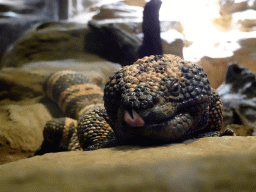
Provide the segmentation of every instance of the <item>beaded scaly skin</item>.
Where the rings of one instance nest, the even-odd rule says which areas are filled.
[[[45,153],[54,142],[57,151],[58,146],[61,150],[91,150],[109,146],[128,144],[151,145],[182,141],[190,138],[194,138],[206,136],[219,136],[219,131],[222,125],[222,105],[218,94],[214,89],[210,88],[209,82],[206,74],[201,67],[194,63],[186,61],[176,56],[168,54],[145,57],[138,60],[132,65],[124,67],[116,71],[105,85],[104,94],[99,87],[91,82],[84,74],[71,71],[64,71],[58,72],[48,77],[44,84],[44,91],[49,98],[58,103],[59,107],[65,112],[66,116],[76,119],[64,118],[50,121],[46,125],[44,131],[44,143],[37,154]],[[57,141],[55,142],[48,138],[52,131],[55,135]]]

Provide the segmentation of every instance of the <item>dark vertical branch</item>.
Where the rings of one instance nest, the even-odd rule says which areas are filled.
[[[162,2],[159,0],[152,0],[146,4],[144,8],[143,15],[143,22],[142,26],[144,35],[142,46],[138,49],[138,54],[140,58],[145,56],[154,55],[161,55],[162,53],[162,47],[160,33],[160,29],[159,12]]]
[[[69,0],[58,0],[59,8],[59,19],[61,20],[68,19],[69,7],[68,8],[69,2]]]

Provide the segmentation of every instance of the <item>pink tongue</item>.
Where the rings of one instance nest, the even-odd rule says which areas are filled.
[[[136,111],[132,110],[132,113],[133,117],[131,117],[129,113],[127,112],[129,111],[125,111],[124,119],[126,123],[132,127],[143,127],[145,123],[144,121],[139,115]]]

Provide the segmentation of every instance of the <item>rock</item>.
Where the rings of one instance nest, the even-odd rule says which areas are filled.
[[[44,61],[57,60],[70,59],[83,60],[84,42],[85,35],[88,30],[85,24],[80,24],[60,22],[49,22],[41,24],[35,26],[24,34],[20,39],[15,42],[15,44],[10,47],[8,51],[4,56],[2,62],[2,67],[14,67],[21,66],[25,63],[29,62]]]
[[[245,20],[240,20],[237,22],[241,25],[240,30],[241,31],[246,32],[255,31],[256,21],[256,20],[244,19]]]
[[[42,131],[44,126],[46,122],[52,118],[44,105],[38,103],[24,106],[14,105],[10,105],[0,109],[1,111],[0,119],[1,123],[0,130],[0,164],[13,161],[19,159],[28,157],[29,152],[34,151],[40,146],[43,139]]]
[[[163,51],[163,54],[171,54],[176,55],[182,58],[183,58],[183,48],[185,43],[185,39],[183,35],[176,30],[172,29],[171,29],[166,32],[162,32],[161,35]]]
[[[142,0],[137,1],[139,0],[134,1],[128,0],[129,1],[119,0],[112,1],[96,0],[87,0],[82,2],[82,7],[80,7],[80,12],[78,9],[79,14],[75,15],[67,20],[71,21],[85,24],[89,21],[93,19],[93,17],[98,21],[104,21],[105,24],[110,22],[111,23],[120,23],[129,22],[133,21],[133,20],[138,22],[138,19],[141,23],[142,14],[141,14],[143,9],[140,7],[144,7],[146,1]],[[136,12],[136,16],[132,13]]]
[[[236,124],[228,124],[226,127],[226,128],[231,129],[234,131],[236,136],[252,136],[254,131],[254,128],[252,127],[242,125]]]
[[[238,32],[230,32],[230,37],[232,37],[229,42],[229,37],[223,42],[218,44],[218,48],[214,50],[212,50],[213,52],[219,50],[230,50],[230,54],[222,56],[220,52],[220,57],[212,55],[213,56],[206,56],[202,57],[198,63],[203,67],[207,74],[209,78],[211,85],[213,88],[217,88],[223,81],[225,77],[225,70],[227,66],[227,64],[231,62],[232,61],[237,62],[241,65],[248,67],[252,71],[256,72],[256,52],[254,46],[255,48],[256,40],[256,31],[254,32],[247,32],[246,35],[248,37],[242,37],[242,34]]]
[[[248,0],[241,1],[227,0],[219,0],[220,8],[220,14],[224,15],[228,15],[235,12],[238,12],[246,10],[249,8],[248,2],[250,1]]]
[[[0,52],[0,61],[1,61],[3,54],[6,50],[8,46],[20,37],[23,33],[25,31],[31,27],[35,24],[39,22],[46,21],[56,21],[58,18],[58,13],[57,6],[55,1],[45,0],[37,0],[33,1],[25,0],[14,0],[8,1],[0,2],[0,19],[1,17],[0,26],[1,30],[0,31],[0,41],[1,45]]]
[[[214,58],[208,57],[206,56],[202,58],[201,59],[198,63],[199,65],[203,67],[204,70],[207,74],[208,78],[210,82],[210,86],[215,89],[219,87],[220,84],[224,81],[226,69],[229,62],[230,63],[233,59],[232,57]]]
[[[119,18],[136,18],[141,17],[142,8],[137,6],[131,6],[126,4],[122,2],[119,2],[115,3],[104,5],[100,8],[100,12],[97,15],[93,16],[93,19],[96,20],[108,19]]]
[[[241,65],[248,67],[252,71],[256,72],[255,46],[256,40],[256,33],[254,23],[256,12],[252,7],[253,1],[224,1],[226,0],[220,1],[220,6],[214,9],[214,5],[208,7],[209,9],[209,15],[202,10],[198,15],[205,13],[203,19],[193,23],[200,23],[197,25],[195,24],[190,26],[184,22],[181,23],[184,28],[184,32],[183,32],[186,42],[192,42],[188,45],[186,44],[183,50],[184,58],[191,61],[198,62],[206,71],[212,87],[217,88],[223,81],[225,77],[225,70],[228,63],[232,61],[237,62]],[[218,8],[223,11],[222,5],[227,8],[226,13],[221,15],[217,12]],[[197,28],[196,33],[192,34],[193,30],[188,29],[192,26],[192,28]],[[232,8],[233,5],[242,7]],[[232,9],[232,11],[228,9]]]
[[[138,48],[141,43],[139,39],[134,35],[128,32],[120,27],[116,24],[100,24],[96,21],[93,20],[89,22],[90,32],[86,37],[86,41],[87,43],[85,49],[87,51],[95,53],[108,60],[114,62],[119,63],[123,65],[129,65],[135,62],[138,58],[137,53]]]
[[[34,157],[6,164],[0,166],[0,184],[4,191],[28,191],[36,188],[39,191],[64,191],[68,189],[71,191],[104,191],[108,190],[117,191],[198,191],[252,191],[256,190],[256,186],[255,181],[256,177],[255,162],[256,157],[255,150],[256,142],[255,137],[224,137],[222,138],[205,138],[194,140],[189,140],[180,144],[175,144],[152,148],[122,147],[83,152],[64,152]]]
[[[146,3],[146,1],[144,0],[124,0],[123,2],[127,4],[127,5],[134,6],[144,7]]]
[[[247,67],[251,70],[255,72],[256,72],[256,51],[255,47],[256,43],[256,31],[252,32],[247,32],[247,38],[243,38],[239,39],[238,40],[236,44],[232,44],[238,49],[234,50],[234,57],[233,55],[234,61],[235,61]]]
[[[239,66],[237,63],[230,63],[227,70],[226,75],[225,81],[219,86],[217,90],[219,93],[222,101],[223,107],[224,127],[230,124],[237,124],[242,125],[248,129],[253,128],[254,132],[253,135],[255,135],[256,125],[256,90],[256,86],[255,73],[249,70],[248,68]]]
[[[138,48],[141,44],[140,40],[135,34],[141,32],[141,16],[136,16],[135,20],[128,19],[120,21],[113,19],[102,18],[102,20],[98,22],[94,20],[90,21],[89,25],[80,23],[59,21],[61,22],[47,22],[33,26],[30,30],[26,31],[23,36],[18,39],[12,46],[10,46],[3,57],[0,67],[18,67],[28,62],[47,61],[55,60],[72,59],[82,61],[85,59],[84,53],[87,52],[95,53],[110,61],[120,63],[123,65],[127,65],[136,61],[138,57],[137,52]],[[182,31],[182,26],[179,22],[173,21],[162,21],[161,23],[162,31],[167,31],[170,29],[174,29]],[[168,53],[176,53],[181,55],[180,50],[173,50],[178,45],[178,49],[180,48],[181,41],[179,40],[170,46],[166,46],[166,38],[163,40],[165,48]],[[117,4],[122,7],[123,4]],[[129,13],[133,16],[135,14]],[[125,5],[127,6],[132,8],[131,6]]]

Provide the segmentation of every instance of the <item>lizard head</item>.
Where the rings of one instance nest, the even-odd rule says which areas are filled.
[[[193,132],[197,129],[203,129],[207,124],[207,114],[209,110],[209,106],[211,90],[207,76],[201,67],[193,63],[184,60],[174,55],[157,55],[142,58],[138,60],[132,65],[123,67],[114,73],[107,83],[104,90],[104,104],[109,116],[113,121],[114,125],[113,129],[119,142],[123,144],[153,144],[157,142],[167,142],[179,139]]]

